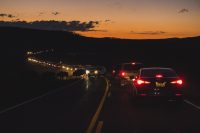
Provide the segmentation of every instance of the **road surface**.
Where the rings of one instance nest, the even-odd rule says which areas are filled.
[[[82,81],[70,87],[64,88],[49,95],[42,97],[33,101],[13,109],[6,112],[0,114],[0,132],[3,133],[57,133],[80,132],[85,132],[92,116],[93,112],[95,112],[100,100],[103,93],[106,87],[106,83],[104,78],[99,78],[98,80]]]
[[[109,98],[107,99],[103,110],[98,121],[101,126],[101,132],[104,133],[195,133],[200,132],[200,110],[199,106],[192,105],[192,103],[187,103],[190,101],[185,100],[182,106],[178,106],[174,101],[144,101],[140,102],[140,105],[136,104],[132,102],[127,88],[120,88],[115,85],[114,84],[111,88],[111,93]]]
[[[183,106],[179,107],[172,102],[165,102],[161,101],[151,102],[144,102],[139,106],[134,104],[130,99],[127,89],[123,88],[120,88],[103,77],[96,80],[84,81],[76,84],[68,88],[63,89],[59,91],[43,97],[13,109],[0,114],[0,133],[88,133],[92,132],[101,133],[152,133],[196,133],[200,132],[200,109],[198,109],[198,104],[196,107],[189,103],[184,102]]]

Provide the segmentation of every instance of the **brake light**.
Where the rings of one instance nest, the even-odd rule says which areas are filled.
[[[176,96],[182,96],[182,94],[178,94],[180,93],[176,94],[174,95]]]
[[[123,77],[127,74],[125,72],[121,72],[120,76],[121,75]]]
[[[144,83],[144,81],[142,80],[137,80],[137,84],[140,85]]]
[[[156,78],[160,78],[164,77],[160,74],[156,75]]]
[[[147,94],[141,93],[143,94],[138,94],[141,96],[147,96]]]
[[[150,84],[150,82],[139,79],[136,81],[138,85],[146,84]]]
[[[183,81],[181,80],[177,80],[177,84],[178,84],[182,85],[183,83]]]
[[[170,83],[175,84],[182,85],[183,83],[184,82],[180,79],[178,80],[173,81]]]

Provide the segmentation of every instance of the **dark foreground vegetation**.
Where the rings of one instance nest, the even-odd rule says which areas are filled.
[[[56,81],[48,76],[48,78],[43,78],[46,76],[38,76],[28,65],[26,61],[26,51],[37,51],[49,49],[54,49],[54,52],[37,55],[38,57],[54,61],[62,60],[66,63],[77,64],[86,64],[105,65],[110,71],[113,64],[124,62],[137,61],[142,62],[147,66],[155,66],[172,67],[185,79],[188,96],[200,96],[200,77],[199,79],[200,71],[200,64],[199,60],[200,54],[200,37],[195,37],[179,39],[177,38],[153,40],[130,40],[126,39],[104,38],[100,39],[84,37],[73,33],[57,31],[48,31],[25,29],[16,28],[0,27],[1,46],[1,83],[1,99],[16,99],[23,95],[18,95],[19,93],[28,96],[27,94],[35,92],[42,91],[38,86],[42,86],[44,88],[54,88],[58,85],[60,81]]]

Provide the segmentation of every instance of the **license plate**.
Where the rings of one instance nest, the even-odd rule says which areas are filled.
[[[156,87],[161,87],[162,88],[166,86],[166,82],[161,83],[157,82],[156,83]]]

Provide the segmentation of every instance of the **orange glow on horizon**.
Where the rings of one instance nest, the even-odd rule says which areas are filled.
[[[0,21],[26,21],[28,22],[46,20],[67,21],[71,21],[75,20],[83,22],[94,21],[98,21],[101,23],[90,31],[84,32],[77,31],[76,33],[89,37],[95,37],[99,38],[106,37],[122,38],[131,39],[149,39],[172,38],[176,37],[178,38],[191,37],[196,36],[200,36],[200,18],[199,14],[200,10],[199,6],[200,4],[197,0],[191,1],[185,1],[175,0],[171,1],[163,0],[150,0],[146,1],[134,0],[118,0],[117,2],[114,0],[103,0],[99,1],[89,0],[48,0],[4,0],[0,0],[0,13],[6,13],[11,14],[15,16],[14,18],[0,17]],[[184,8],[188,8],[188,12],[180,13],[179,11]],[[54,15],[51,13],[55,11],[60,13],[58,15]]]

